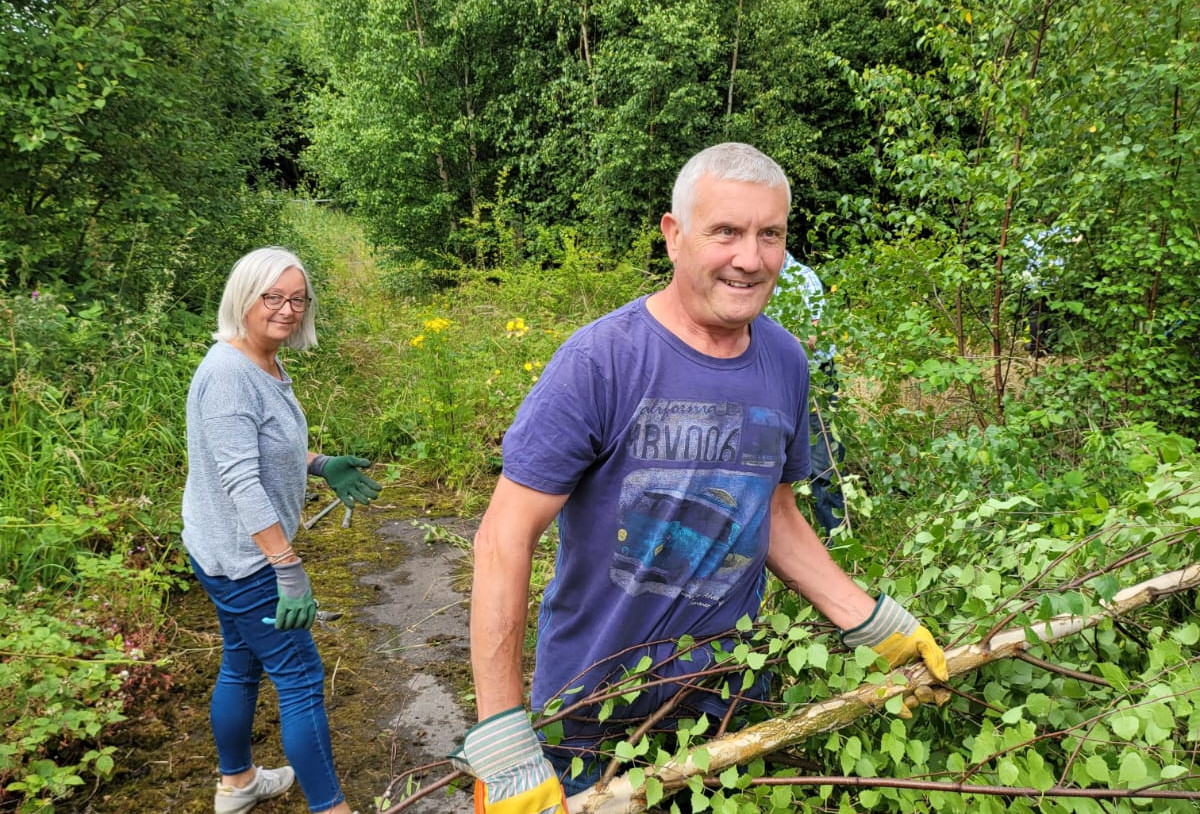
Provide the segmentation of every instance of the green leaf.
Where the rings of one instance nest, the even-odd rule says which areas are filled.
[[[807,663],[816,669],[823,670],[828,669],[829,650],[823,642],[812,642],[807,649]]]
[[[616,756],[623,760],[631,760],[637,756],[637,752],[634,746],[627,741],[621,741],[616,745],[615,752]]]
[[[1115,690],[1121,693],[1127,692],[1129,688],[1129,682],[1128,678],[1125,674],[1117,665],[1107,662],[1100,662],[1096,666],[1104,678],[1113,686]]]
[[[872,649],[864,645],[860,645],[855,648],[854,657],[855,662],[861,669],[867,669],[875,665],[880,658],[879,654]]]
[[[1020,770],[1012,759],[1007,757],[1000,760],[997,766],[997,775],[1002,785],[1015,785],[1017,780],[1020,775]]]
[[[540,728],[540,732],[546,737],[547,742],[555,746],[561,742],[563,735],[563,725],[561,721],[556,721]]]
[[[1041,693],[1031,693],[1026,697],[1025,704],[1031,715],[1037,718],[1045,717],[1051,708],[1051,699],[1047,696]]]
[[[1171,634],[1172,638],[1186,646],[1192,646],[1200,642],[1200,626],[1194,623],[1190,623],[1175,629]]]
[[[1126,751],[1121,758],[1119,768],[1118,782],[1124,786],[1136,787],[1144,784],[1148,778],[1147,768],[1139,752],[1135,751]]]
[[[906,748],[907,754],[914,765],[920,767],[925,765],[929,758],[929,747],[926,741],[911,739],[907,743]]]
[[[1190,770],[1184,766],[1176,764],[1164,766],[1160,772],[1160,777],[1164,780],[1170,780],[1190,774]]]
[[[652,807],[656,805],[662,800],[664,791],[662,783],[657,777],[650,777],[645,782],[645,789],[647,806]]]
[[[1128,712],[1122,712],[1113,715],[1109,720],[1108,724],[1115,734],[1124,740],[1132,740],[1137,734],[1140,728],[1140,722],[1138,718]]]
[[[1085,767],[1087,772],[1092,779],[1098,783],[1107,785],[1110,781],[1110,772],[1109,767],[1103,756],[1099,755],[1092,755],[1086,760]]]

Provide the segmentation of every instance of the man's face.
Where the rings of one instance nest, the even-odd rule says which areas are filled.
[[[693,208],[686,233],[672,213],[664,214],[661,225],[685,309],[690,319],[698,326],[708,330],[729,330],[744,328],[762,312],[773,291],[784,260],[788,203],[785,189],[741,181],[719,180],[704,174],[696,184]]]

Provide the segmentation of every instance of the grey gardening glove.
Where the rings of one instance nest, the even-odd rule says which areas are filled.
[[[324,478],[334,492],[348,508],[353,508],[356,502],[364,506],[377,498],[381,491],[381,485],[365,475],[361,470],[371,466],[371,462],[366,459],[348,455],[331,457],[318,454],[309,464],[308,471],[312,474]]]
[[[281,630],[310,629],[316,617],[317,611],[317,604],[313,597],[309,580],[300,559],[288,563],[273,565],[276,577],[278,597],[274,621],[275,628]]]
[[[476,811],[497,814],[567,814],[565,796],[560,782],[551,765],[542,752],[541,745],[531,726],[524,708],[519,706],[485,719],[469,730],[462,745],[448,756],[455,767],[476,777],[475,796]]]

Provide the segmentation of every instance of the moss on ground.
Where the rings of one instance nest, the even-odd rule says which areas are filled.
[[[349,528],[341,528],[343,512],[338,506],[309,531],[301,531],[295,542],[323,606],[345,611],[345,616],[326,629],[314,626],[314,636],[326,667],[327,704],[336,763],[349,802],[365,814],[396,773],[412,767],[404,744],[386,728],[386,717],[412,668],[377,652],[378,631],[354,621],[362,616],[355,611],[373,602],[373,594],[358,581],[363,574],[393,570],[402,564],[401,547],[383,544],[377,532],[383,524],[455,515],[459,506],[454,496],[420,488],[389,484],[377,504],[355,511]],[[62,811],[101,814],[140,812],[211,813],[217,761],[208,722],[208,701],[220,660],[221,644],[216,618],[205,594],[193,580],[190,590],[174,595],[167,610],[167,656],[172,660],[152,693],[138,699],[138,707],[128,710],[130,721],[108,742],[117,746],[115,777],[97,788],[76,795]],[[285,762],[280,745],[276,695],[269,681],[264,680],[254,723],[255,762],[273,766]],[[470,668],[465,658],[448,658],[420,669],[435,676],[461,698],[470,690]],[[258,805],[255,814],[277,814],[306,810],[298,787],[281,798]],[[308,506],[307,517],[329,504],[330,494],[324,491]]]

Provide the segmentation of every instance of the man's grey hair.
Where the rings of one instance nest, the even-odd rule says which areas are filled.
[[[283,247],[273,246],[254,250],[237,261],[226,283],[218,312],[218,329],[212,337],[226,342],[245,337],[245,315],[288,269],[295,268],[301,272],[304,278],[306,294],[311,300],[301,316],[300,327],[285,340],[284,345],[290,348],[304,350],[317,344],[315,325],[316,299],[308,273],[296,255]]]
[[[700,178],[707,174],[718,180],[728,180],[762,184],[769,187],[783,187],[786,193],[789,212],[791,203],[790,184],[782,168],[771,158],[750,145],[736,142],[727,142],[711,146],[694,155],[682,168],[674,184],[672,196],[672,213],[684,232],[687,231],[695,200],[695,187]]]

